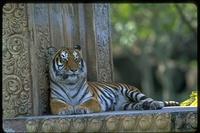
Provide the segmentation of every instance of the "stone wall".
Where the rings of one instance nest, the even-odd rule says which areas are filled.
[[[99,81],[113,81],[113,71],[110,43],[109,4],[16,4],[8,3],[3,6],[3,75],[3,117],[10,117],[49,114],[49,89],[48,68],[49,56],[46,48],[50,46],[59,47],[63,46],[70,47],[79,44],[82,48],[83,57],[86,61],[88,68],[88,80]]]

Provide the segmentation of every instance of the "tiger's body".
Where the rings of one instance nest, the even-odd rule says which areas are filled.
[[[75,46],[75,48],[63,48],[55,52],[49,65],[50,83],[51,92],[50,105],[52,114],[64,115],[75,114],[80,114],[98,112],[108,111],[127,110],[141,110],[156,109],[160,109],[167,105],[167,102],[157,101],[153,100],[153,99],[146,96],[133,86],[117,83],[93,82],[87,82],[87,70],[85,61],[82,58],[80,51],[80,46]],[[168,106],[175,106],[180,105],[176,102],[172,102],[168,103]]]

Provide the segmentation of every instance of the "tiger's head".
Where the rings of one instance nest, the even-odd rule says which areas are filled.
[[[49,48],[48,51],[53,55],[49,65],[50,65],[49,70],[50,75],[50,79],[55,82],[65,84],[73,84],[77,83],[80,79],[86,78],[86,64],[84,60],[82,58],[81,51],[80,53],[81,47],[78,45],[76,45],[72,48],[62,48],[58,50],[55,50],[55,48]]]

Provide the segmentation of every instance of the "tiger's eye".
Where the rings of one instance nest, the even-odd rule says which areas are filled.
[[[66,59],[67,61],[68,57],[68,53],[66,51],[62,51],[60,55],[62,59]]]

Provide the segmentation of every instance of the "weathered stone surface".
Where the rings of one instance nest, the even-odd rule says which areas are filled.
[[[3,68],[2,75],[3,79],[2,80],[3,85],[2,89],[3,99],[2,97],[3,107],[3,117],[12,117],[22,115],[32,115],[33,113],[32,95],[31,76],[30,60],[29,47],[29,39],[28,41],[29,35],[28,27],[27,10],[27,4],[5,4],[3,7],[3,27],[2,31],[3,39],[2,48],[3,53],[2,68]]]
[[[109,10],[109,4],[31,4],[24,4],[8,3],[3,6],[3,63],[3,101],[3,117],[14,117],[22,115],[36,115],[49,114],[49,88],[48,65],[50,57],[47,52],[48,46],[53,46],[58,48],[62,46],[71,47],[78,44],[82,47],[82,51],[83,57],[86,61],[88,68],[88,80],[99,81],[113,81],[112,62],[110,39]]]
[[[97,113],[80,115],[58,116],[54,115],[54,116],[50,115],[30,117],[25,117],[7,118],[3,119],[3,126],[4,130],[12,130],[18,132],[18,131],[37,132],[116,132],[114,131],[121,132],[163,132],[178,131],[178,132],[182,131],[187,132],[185,131],[190,131],[194,132],[197,128],[197,107],[168,107],[161,110],[130,111],[126,111],[106,112]]]

